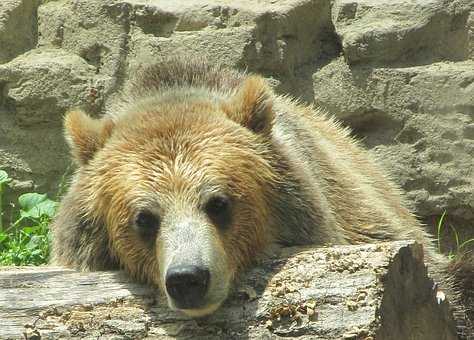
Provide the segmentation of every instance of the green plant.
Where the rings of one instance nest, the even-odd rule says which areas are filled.
[[[461,242],[459,235],[455,227],[450,224],[449,223],[449,227],[453,234],[455,243],[455,249],[449,251],[448,256],[450,259],[454,258],[464,250],[469,244],[474,243],[474,238],[468,239]],[[442,253],[441,240],[443,231],[446,227],[445,219],[446,215],[446,211],[444,211],[438,221],[437,226],[437,241],[438,251]]]
[[[437,242],[438,250],[440,253],[442,252],[441,247],[441,234],[444,227],[444,219],[446,215],[446,211],[444,211],[437,223]]]
[[[49,225],[55,213],[58,203],[48,198],[46,194],[31,193],[27,193],[20,196],[18,200],[19,211],[16,220],[11,222],[8,228],[0,228],[0,265],[37,265],[46,263],[49,256],[50,246],[50,242]],[[4,185],[9,180],[8,176],[4,171],[0,171],[0,214],[2,205],[1,196]]]

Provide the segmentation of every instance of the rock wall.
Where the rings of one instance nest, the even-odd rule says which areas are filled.
[[[291,94],[318,105],[342,119],[385,165],[404,189],[418,214],[430,225],[445,209],[458,231],[473,229],[474,209],[474,0],[394,0],[387,2],[372,0],[241,0],[235,1],[199,0],[185,1],[163,0],[2,0],[0,10],[0,168],[6,169],[15,179],[13,185],[16,192],[34,189],[54,194],[61,179],[69,165],[68,152],[62,137],[61,118],[65,110],[72,106],[83,106],[92,113],[99,114],[107,109],[114,96],[138,66],[173,54],[188,53],[207,56],[211,60],[261,73],[268,77],[278,92]]]

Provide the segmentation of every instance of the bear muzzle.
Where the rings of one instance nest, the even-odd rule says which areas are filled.
[[[208,291],[210,279],[210,272],[207,267],[200,265],[178,265],[168,268],[166,273],[165,282],[166,289],[169,296],[172,300],[177,309],[197,309],[202,307],[205,303],[205,297]]]
[[[159,266],[162,270],[160,274],[160,286],[166,295],[169,307],[174,310],[178,310],[191,317],[202,317],[214,312],[227,297],[232,277],[232,268],[229,264],[227,255],[219,233],[213,225],[200,216],[190,216],[173,210],[172,220],[164,218],[157,244],[157,251]]]

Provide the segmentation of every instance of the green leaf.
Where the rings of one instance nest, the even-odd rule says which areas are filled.
[[[38,229],[38,227],[36,226],[32,227],[25,227],[22,229],[24,233],[29,234],[27,235],[37,233]]]
[[[0,184],[7,183],[11,180],[8,175],[4,170],[0,170]]]
[[[20,216],[23,218],[27,218],[38,219],[44,216],[51,218],[53,217],[57,208],[57,203],[47,198],[46,194],[31,193],[27,193],[19,196],[19,203],[21,207]]]
[[[45,194],[31,193],[26,193],[22,195],[21,195],[18,200],[21,208],[26,211],[30,210],[36,206],[41,202],[47,199],[47,195]]]
[[[50,250],[50,241],[51,236],[48,226],[57,209],[58,203],[49,199],[44,194],[28,193],[19,197],[20,217],[13,225],[12,231],[0,231],[0,265],[40,265],[47,261]]]
[[[46,216],[50,218],[53,218],[57,209],[58,205],[58,203],[49,199],[47,199],[39,204],[38,204],[37,208],[38,208],[40,212],[40,216]]]

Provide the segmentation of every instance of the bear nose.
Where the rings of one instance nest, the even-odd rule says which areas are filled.
[[[193,265],[180,265],[178,266],[170,267],[167,271],[165,281],[167,291],[171,298],[172,297],[177,308],[184,309],[191,309],[200,307],[203,303],[204,297],[206,295],[210,278],[209,270],[205,267]]]

